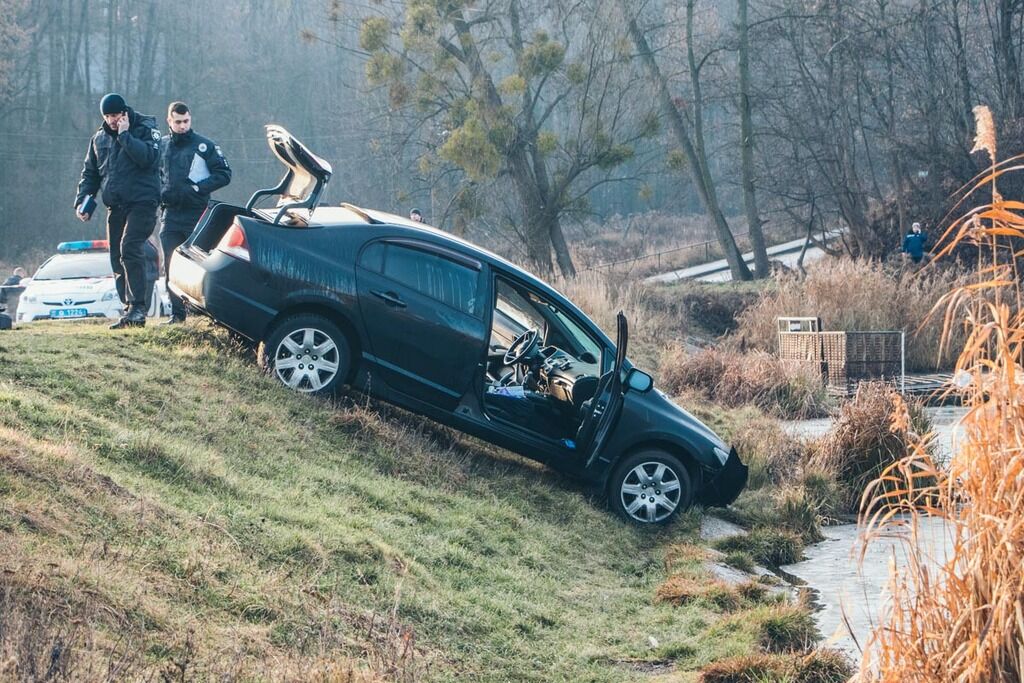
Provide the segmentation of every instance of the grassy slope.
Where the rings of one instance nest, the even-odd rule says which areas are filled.
[[[673,680],[691,680],[689,673],[710,661],[755,650],[756,622],[699,602],[680,607],[654,602],[654,590],[666,577],[664,558],[670,546],[695,540],[695,514],[656,536],[620,523],[576,484],[535,465],[402,415],[386,419],[363,407],[334,408],[326,402],[291,394],[257,372],[248,358],[225,349],[227,337],[206,327],[112,333],[97,324],[26,325],[0,337],[0,612],[0,655],[46,660],[57,636],[77,646],[64,665],[96,677],[109,663],[89,653],[118,652],[110,659],[136,672],[165,671],[264,679],[308,678],[347,657],[359,668],[432,680],[627,680],[651,677],[650,663],[672,663]]]

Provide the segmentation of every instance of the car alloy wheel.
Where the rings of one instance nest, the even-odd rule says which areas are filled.
[[[334,322],[323,316],[315,314],[298,314],[285,319],[275,326],[260,346],[258,353],[259,362],[265,371],[293,390],[310,394],[333,394],[347,381],[351,366],[351,346],[347,337]]]
[[[658,462],[645,462],[634,467],[622,481],[620,492],[623,509],[636,521],[644,523],[660,523],[671,516],[680,503],[681,487],[678,474],[666,464]]]
[[[332,382],[337,374],[340,366],[339,352],[337,344],[321,330],[306,327],[298,329],[284,336],[275,350],[273,364],[275,375],[286,385],[293,389],[304,392],[314,392],[319,391]]]
[[[610,502],[615,510],[628,521],[645,526],[666,524],[678,513],[689,508],[694,497],[689,471],[675,455],[657,449],[652,449],[639,452],[624,458],[617,467],[609,483]]]

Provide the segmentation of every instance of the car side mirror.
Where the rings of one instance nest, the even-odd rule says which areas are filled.
[[[643,393],[650,391],[653,387],[653,378],[648,374],[636,368],[631,368],[627,374],[626,379],[626,386],[631,390]]]

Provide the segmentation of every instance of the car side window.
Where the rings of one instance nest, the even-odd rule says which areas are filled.
[[[365,248],[360,256],[359,265],[368,270],[379,273],[383,270],[385,247],[384,243],[380,242],[374,242]]]
[[[385,276],[456,309],[468,314],[479,317],[479,291],[480,271],[458,263],[439,255],[394,244],[387,244],[382,272]]]

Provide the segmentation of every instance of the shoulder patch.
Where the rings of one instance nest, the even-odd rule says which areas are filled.
[[[200,143],[198,146],[198,150],[201,152],[205,152],[207,151],[207,147],[206,143]]]
[[[161,137],[159,130],[156,129],[152,129],[151,134],[153,139],[159,141]]]

